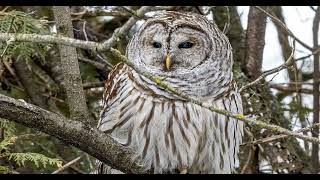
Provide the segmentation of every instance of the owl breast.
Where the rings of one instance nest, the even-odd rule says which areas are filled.
[[[237,155],[241,141],[243,132],[243,123],[234,119],[212,112],[207,109],[180,99],[171,99],[164,96],[159,92],[152,89],[140,82],[139,75],[129,67],[123,64],[118,64],[110,74],[105,86],[103,109],[99,124],[99,129],[105,132],[124,146],[131,148],[134,153],[134,159],[147,169],[153,168],[155,173],[171,172],[176,169],[187,169],[189,173],[231,173],[237,163]],[[235,90],[230,90],[227,95],[217,99],[208,99],[208,103],[217,107],[236,113],[242,113],[242,108],[240,96]]]

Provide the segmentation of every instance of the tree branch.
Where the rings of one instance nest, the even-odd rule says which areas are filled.
[[[247,84],[242,87],[241,87],[239,91],[241,92],[246,89],[252,86],[258,84],[260,81],[265,80],[263,79],[269,75],[276,73],[291,66],[292,64],[293,55],[294,55],[295,46],[293,46],[293,49],[292,49],[290,57],[287,59],[285,63],[273,69],[263,72],[261,76],[260,76],[255,80],[252,82]],[[294,42],[293,45],[295,45]]]
[[[257,9],[264,13],[269,17],[276,23],[285,30],[286,33],[308,50],[313,51],[313,48],[309,46],[305,43],[296,37],[288,27],[287,29],[287,26],[280,20],[269,13],[265,10],[258,6],[255,6]]]
[[[84,155],[80,156],[67,163],[52,173],[53,174],[57,174],[62,171],[66,169],[80,160]]]
[[[33,105],[0,94],[0,117],[23,125],[27,127],[36,129],[52,136],[56,137],[66,143],[74,146],[89,154],[116,169],[118,169],[126,173],[151,173],[144,171],[145,170],[136,163],[132,161],[132,152],[118,143],[109,136],[95,128],[86,125],[79,121],[73,121],[64,117],[64,116],[54,113],[48,111]]]
[[[104,70],[106,69],[110,71],[111,70],[107,65],[93,60],[83,57],[78,57],[79,61],[89,64],[93,66],[98,69]]]
[[[241,144],[241,146],[248,145],[255,145],[259,144],[272,142],[277,140],[287,138],[291,136],[280,134],[282,135],[278,135],[274,136],[261,139],[256,140],[254,141]],[[317,127],[320,126],[320,123],[316,123],[318,124],[315,124],[310,127],[303,128],[293,132],[296,132],[294,133],[306,132],[312,130],[312,129]]]
[[[320,82],[319,81],[320,77],[319,62],[319,53],[314,54],[314,64],[313,83],[314,81],[313,90],[313,124],[315,124],[319,123],[319,108],[320,110],[319,103],[319,94],[320,96],[319,89]],[[313,49],[315,50],[319,48],[318,39],[318,35],[320,19],[320,7],[318,7],[316,11],[315,16],[313,22],[313,44],[314,48]],[[312,153],[311,158],[312,156],[312,161],[313,173],[318,173],[319,171],[319,144],[317,143],[313,143],[312,148]],[[319,138],[319,128],[317,127],[315,128],[314,128],[312,132],[312,136],[316,138]]]
[[[309,94],[313,94],[313,90],[311,89],[303,88],[300,86],[297,88],[293,86],[285,86],[278,84],[269,84],[270,87],[278,90],[281,91],[293,93],[299,92],[300,93]]]
[[[125,36],[131,28],[139,19],[139,17],[143,17],[145,13],[146,13],[152,10],[153,7],[151,6],[142,6],[141,8],[136,11],[136,16],[132,16],[124,25],[119,28],[115,29],[115,30],[111,38],[110,38],[105,42],[103,44],[104,47],[108,50],[115,45],[117,41]]]
[[[250,8],[248,18],[248,27],[246,35],[246,68],[248,76],[252,79],[254,79],[258,78],[261,74],[262,61],[263,57],[263,53],[265,42],[266,19],[266,15],[255,8],[251,7]]]

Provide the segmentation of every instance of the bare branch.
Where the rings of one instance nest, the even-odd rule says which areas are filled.
[[[107,10],[99,9],[100,8],[93,10],[84,10],[83,12],[71,13],[71,15],[76,17],[77,18],[83,18],[81,19],[88,18],[102,16],[116,16],[127,17],[132,15],[136,15],[137,13],[131,10],[127,10],[129,9],[125,8],[124,7],[125,11],[113,10]],[[157,7],[153,7],[152,10],[171,10],[175,7],[173,6],[159,6]],[[142,18],[140,17],[136,16],[139,18]]]
[[[274,136],[261,139],[256,140],[251,142],[246,142],[248,143],[241,144],[241,146],[248,145],[254,145],[258,144],[267,143],[282,139],[290,137],[289,135],[285,135],[281,134],[282,135],[278,135]],[[294,133],[298,133],[305,132],[309,131],[316,127],[320,126],[320,123],[316,123],[318,124],[315,124],[310,127],[303,128],[296,131],[293,131]]]
[[[97,82],[95,83],[87,83],[83,84],[83,88],[86,89],[95,88],[100,87],[104,87],[104,82]]]
[[[56,174],[64,170],[70,166],[74,164],[80,160],[83,156],[84,155],[80,156],[67,163],[52,173],[52,174]]]
[[[313,89],[313,122],[314,124],[319,123],[319,109],[320,111],[319,102],[319,98],[320,92],[319,94],[319,89],[320,81],[319,83],[320,75],[320,64],[319,53],[314,54],[314,67],[313,80],[314,84]],[[314,48],[313,49],[315,50],[319,48],[318,39],[318,35],[320,19],[320,7],[318,7],[316,11],[315,16],[313,22],[313,44]],[[312,160],[313,172],[318,174],[320,165],[319,162],[319,144],[317,143],[313,143],[312,148],[312,156],[311,154]],[[317,127],[315,128],[314,128],[312,132],[312,136],[316,138],[319,138],[319,128]]]
[[[52,156],[53,156],[61,160],[65,163],[68,163],[68,161],[63,158],[56,153],[50,150],[50,149],[43,145],[37,142],[35,142],[36,145],[40,147],[40,148],[44,150]],[[80,174],[85,174],[85,172],[72,165],[68,167],[71,167],[69,168]]]
[[[136,16],[132,16],[124,25],[119,28],[116,29],[113,34],[112,37],[105,42],[104,41],[103,46],[107,49],[109,49],[114,46],[118,39],[120,39],[124,37],[135,23],[136,23],[138,19],[139,21],[138,17],[143,17],[144,14],[152,10],[153,7],[151,6],[144,6],[135,12]]]
[[[110,72],[111,68],[106,64],[104,64],[90,59],[83,57],[78,57],[78,59],[82,62],[87,63],[93,66],[98,69],[105,70],[109,70]]]
[[[280,20],[269,13],[265,10],[258,6],[254,6],[258,9],[264,13],[269,17],[275,22],[281,26],[288,34],[290,36],[304,47],[309,50],[312,51],[313,51],[313,48],[309,46],[295,36],[287,26]]]
[[[292,93],[296,93],[297,92],[307,94],[313,94],[313,90],[311,89],[301,88],[299,85],[299,88],[297,88],[293,86],[285,86],[278,84],[269,84],[270,87],[278,90]]]
[[[320,48],[319,48],[314,51],[312,51],[312,53],[308,55],[301,57],[298,58],[294,61],[298,61],[303,60],[312,56],[318,53],[319,51],[320,53]]]
[[[276,68],[266,71],[263,73],[262,74],[262,75],[252,82],[248,84],[243,86],[244,87],[241,87],[239,91],[241,92],[246,89],[252,86],[258,84],[260,81],[265,80],[263,79],[269,75],[276,73],[291,66],[292,64],[293,55],[294,55],[295,46],[293,46],[293,49],[292,49],[290,57],[287,59],[285,63],[281,65]],[[295,45],[295,43],[292,44]]]
[[[81,19],[88,18],[102,16],[122,16],[127,17],[125,16],[130,16],[130,14],[126,12],[116,11],[110,10],[112,11],[97,9],[96,9],[93,11],[86,10],[82,12],[72,13],[71,14],[72,16],[76,16],[78,18],[83,18]]]

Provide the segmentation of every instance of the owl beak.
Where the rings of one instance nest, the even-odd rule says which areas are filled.
[[[165,63],[166,69],[169,70],[171,66],[171,58],[169,54],[166,55]]]

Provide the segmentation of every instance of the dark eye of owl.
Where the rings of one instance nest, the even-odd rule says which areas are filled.
[[[158,42],[153,42],[153,44],[152,44],[154,48],[161,48],[162,46],[162,44]]]
[[[191,48],[194,44],[190,42],[183,42],[179,44],[178,47],[178,48],[182,49],[180,48]]]

